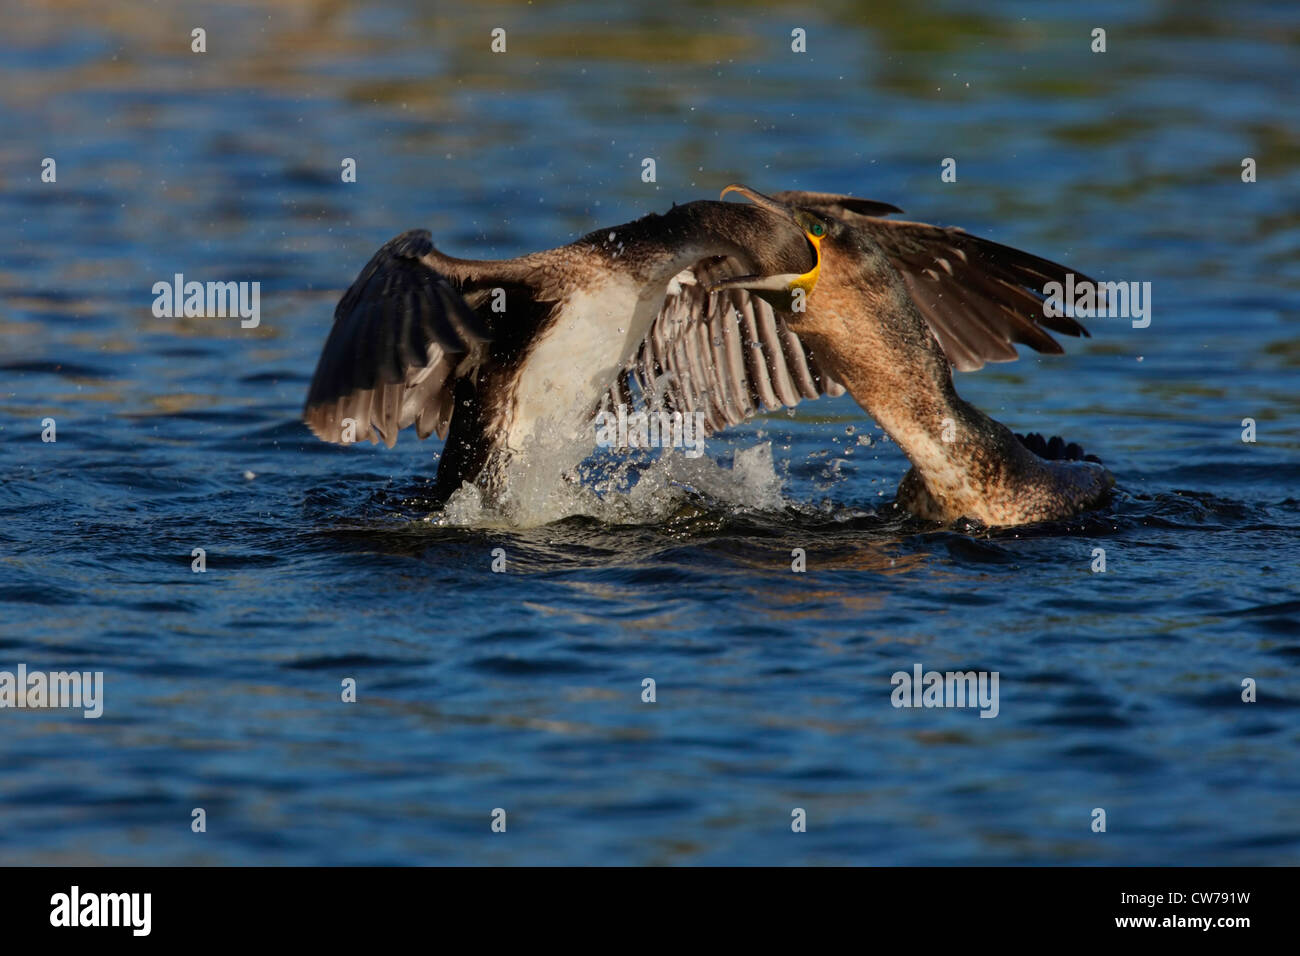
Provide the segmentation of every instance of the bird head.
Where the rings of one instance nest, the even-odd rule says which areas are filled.
[[[836,220],[774,199],[741,184],[731,184],[722,191],[720,199],[733,192],[738,193],[756,204],[789,219],[798,226],[808,243],[813,265],[811,269],[803,273],[784,273],[769,275],[748,275],[731,278],[711,285],[708,290],[715,291],[732,288],[741,288],[760,296],[780,312],[802,312],[801,306],[814,291],[820,278],[823,242],[833,240],[841,225]]]

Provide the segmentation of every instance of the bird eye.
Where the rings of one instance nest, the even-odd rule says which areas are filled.
[[[811,225],[809,232],[813,237],[822,237],[825,232],[825,227],[821,222],[816,222]]]

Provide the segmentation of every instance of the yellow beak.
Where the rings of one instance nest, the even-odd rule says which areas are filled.
[[[797,288],[802,289],[806,295],[811,295],[817,283],[820,269],[820,244],[821,238],[805,232],[805,236],[813,246],[816,252],[816,260],[812,269],[808,272],[795,278],[789,285],[789,291],[793,292]]]
[[[818,281],[821,261],[820,243],[824,236],[819,237],[805,231],[804,235],[816,251],[813,269],[801,275],[785,273],[765,276],[750,275],[737,277],[710,284],[709,291],[714,292],[729,288],[739,288],[755,291],[772,304],[783,309],[788,309],[791,303],[787,296],[793,296],[796,289],[802,290],[805,298],[812,293]],[[740,194],[756,204],[794,220],[796,212],[793,208],[740,184],[732,184],[721,190],[720,199],[733,192]]]

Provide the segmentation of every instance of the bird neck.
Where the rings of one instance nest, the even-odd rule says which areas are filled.
[[[910,301],[889,303],[890,323],[865,323],[860,320],[817,322],[818,329],[798,333],[830,372],[906,454],[914,468],[899,493],[910,489],[926,501],[922,516],[948,521],[967,516],[992,524],[1006,523],[1019,497],[1053,482],[1052,473],[1005,427],[962,399],[956,392],[948,360]]]

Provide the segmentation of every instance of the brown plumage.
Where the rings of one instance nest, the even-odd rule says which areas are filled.
[[[317,436],[330,442],[395,442],[399,431],[414,424],[421,439],[435,432],[446,441],[433,494],[443,499],[469,481],[501,497],[511,461],[526,462],[528,447],[540,443],[570,445],[575,466],[595,444],[589,423],[602,396],[640,347],[656,318],[673,304],[667,288],[678,274],[706,276],[809,268],[813,255],[801,232],[785,218],[758,207],[707,201],[675,206],[670,211],[592,233],[569,245],[509,260],[485,261],[459,259],[437,252],[425,230],[409,232],[390,241],[375,254],[340,301],[308,393],[303,419]],[[730,263],[735,273],[718,272],[721,263]]]
[[[950,369],[1015,358],[1014,341],[1052,352],[1061,348],[1040,326],[1069,334],[1087,334],[1074,320],[1047,318],[1042,307],[1044,282],[1064,280],[1067,267],[951,229],[874,219],[853,211],[854,199],[794,193],[778,194],[773,200],[742,187],[738,190],[768,208],[785,211],[805,229],[820,254],[816,285],[806,298],[804,311],[789,311],[785,321],[831,377],[842,384],[903,450],[914,465],[898,488],[897,504],[920,517],[949,523],[963,517],[1003,526],[1067,517],[1101,502],[1114,482],[1111,475],[1094,462],[1045,460],[1004,427],[957,396]],[[786,306],[785,298],[760,277],[745,277],[718,282],[719,289],[752,288]]]
[[[898,502],[918,515],[946,521],[965,515],[999,525],[1069,514],[1098,500],[1096,473],[1088,465],[1047,462],[955,395],[950,372],[1016,358],[1016,342],[1048,353],[1062,350],[1048,332],[1087,335],[1073,319],[1047,317],[1041,306],[1043,283],[1063,280],[1067,267],[953,229],[878,218],[899,211],[889,204],[824,193],[787,192],[770,199],[742,188],[758,205],[700,201],[587,235],[572,244],[514,259],[480,262],[438,253],[426,231],[406,232],[380,249],[343,296],[309,391],[304,418],[315,434],[328,441],[394,441],[402,428],[446,438],[434,495],[444,498],[469,481],[499,497],[507,495],[513,464],[528,463],[531,445],[564,443],[571,453],[561,466],[575,466],[594,445],[592,417],[599,408],[636,401],[666,411],[703,412],[709,433],[756,414],[847,389],[906,451],[915,466],[900,487]],[[804,276],[820,261],[819,276],[801,313],[772,285]],[[929,435],[947,422],[961,439],[936,447]],[[831,230],[818,244],[805,230],[810,213]]]

